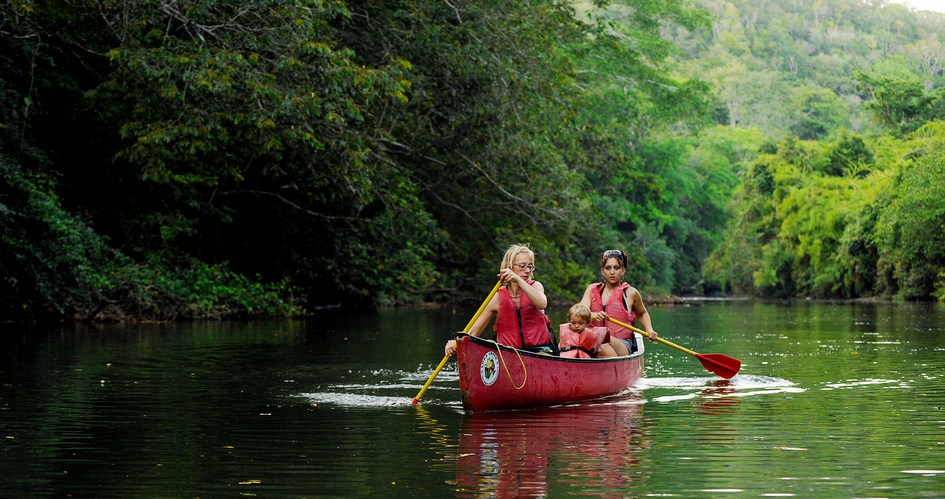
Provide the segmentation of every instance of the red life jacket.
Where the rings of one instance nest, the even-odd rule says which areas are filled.
[[[507,288],[503,287],[498,290],[499,302],[499,309],[494,327],[496,334],[496,341],[500,344],[518,348],[547,345],[551,344],[550,321],[543,311],[534,306],[523,291],[520,295],[520,308],[516,308],[514,302],[508,292]],[[528,281],[529,286],[536,281]]]
[[[629,310],[625,298],[626,289],[630,288],[628,283],[622,283],[612,290],[606,306],[602,305],[602,296],[605,283],[597,283],[595,292],[591,292],[590,301],[590,311],[595,312],[604,311],[611,317],[626,324],[632,325],[636,317],[634,312]],[[591,326],[606,326],[607,330],[614,336],[621,339],[632,339],[633,331],[605,320],[603,325],[600,321],[592,321]]]
[[[576,358],[589,358],[596,357],[602,344],[610,341],[609,334],[606,328],[589,326],[580,333],[572,331],[569,323],[559,325],[559,332],[561,357]]]

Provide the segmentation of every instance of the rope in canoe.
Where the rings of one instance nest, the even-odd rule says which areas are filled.
[[[485,340],[495,345],[500,361],[503,366],[512,385],[517,390],[523,389],[527,381],[527,369],[521,357],[519,350],[515,348],[515,352],[521,364],[524,375],[523,381],[520,386],[515,386],[515,382],[512,378],[507,365],[504,360],[502,350],[499,345],[495,340],[489,340]]]

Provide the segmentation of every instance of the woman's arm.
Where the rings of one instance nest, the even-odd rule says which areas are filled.
[[[644,330],[650,333],[649,339],[653,340],[659,335],[653,328],[651,318],[643,302],[641,295],[637,289],[630,286],[627,290],[628,300],[631,304],[631,308],[640,324],[644,327]]]
[[[547,306],[547,299],[544,293],[543,285],[536,280],[533,285],[529,285],[526,281],[511,268],[506,268],[501,271],[498,276],[504,283],[515,282],[520,291],[526,294],[532,304],[543,311]]]
[[[591,293],[596,292],[596,284],[591,284],[586,288],[583,296],[580,303],[586,306],[590,309],[591,305]],[[591,321],[602,322],[607,318],[607,314],[603,311],[596,311],[598,312],[591,311]]]
[[[499,295],[495,294],[490,300],[486,307],[469,329],[467,333],[474,336],[480,336],[492,319],[498,313],[499,307]],[[444,350],[445,356],[451,356],[456,350],[456,341],[453,339],[447,341]]]
[[[480,336],[492,319],[498,312],[499,308],[499,295],[497,292],[491,299],[478,318],[472,325],[467,333],[473,336]]]
[[[536,307],[541,310],[547,309],[547,298],[544,293],[543,285],[536,280],[531,286],[523,281],[520,285],[521,291],[528,296],[530,302]]]

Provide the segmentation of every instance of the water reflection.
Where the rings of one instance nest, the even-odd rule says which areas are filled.
[[[736,396],[737,388],[734,382],[728,379],[721,379],[713,382],[711,386],[703,389],[695,399],[694,405],[698,408],[700,412],[707,415],[722,416],[733,413],[739,404],[739,397]]]
[[[634,396],[607,403],[585,404],[525,411],[467,414],[463,416],[456,456],[456,481],[457,495],[463,497],[491,497],[548,496],[550,482],[555,482],[555,489],[567,488],[586,493],[589,487],[599,490],[630,490],[646,476],[627,472],[637,468],[639,450],[648,445],[641,429],[642,398]]]

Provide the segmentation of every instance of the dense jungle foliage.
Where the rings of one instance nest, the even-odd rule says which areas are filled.
[[[594,277],[601,249],[623,247],[633,256],[628,279],[650,294],[722,292],[766,296],[945,298],[943,128],[943,15],[916,12],[881,0],[708,0],[364,2],[263,0],[235,3],[208,1],[36,2],[0,2],[0,319],[67,319],[286,316],[324,305],[391,304],[481,296],[491,286],[503,249],[515,242],[529,242],[537,252],[538,277],[553,301],[572,302]]]
[[[671,37],[684,52],[684,74],[700,74],[712,83],[718,100],[713,114],[718,123],[737,129],[758,130],[763,138],[738,171],[740,181],[730,207],[732,217],[720,245],[704,265],[706,280],[730,293],[757,296],[836,298],[885,297],[945,301],[945,93],[942,69],[945,62],[945,14],[915,11],[882,1],[831,0],[797,1],[707,0],[700,2],[715,18],[711,33],[674,30]]]

